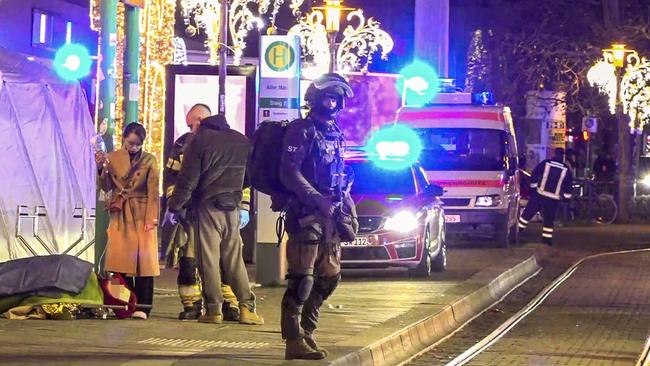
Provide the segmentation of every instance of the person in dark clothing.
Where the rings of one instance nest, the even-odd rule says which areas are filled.
[[[310,108],[308,117],[290,122],[284,138],[280,164],[281,182],[292,195],[286,214],[288,239],[286,252],[288,264],[287,289],[282,300],[281,313],[281,326],[282,336],[286,340],[285,359],[319,359],[326,358],[327,352],[316,344],[314,337],[320,309],[323,303],[334,291],[340,279],[340,250],[341,232],[337,229],[336,220],[338,209],[350,214],[352,230],[356,231],[356,210],[348,192],[342,188],[345,172],[342,154],[344,138],[336,123],[336,115],[344,106],[344,99],[354,94],[344,78],[336,74],[326,74],[312,82],[306,91],[305,98]]]
[[[562,199],[570,199],[572,195],[572,183],[573,179],[571,171],[568,166],[564,163],[564,149],[558,148],[555,152],[553,159],[541,161],[534,169],[531,179],[531,187],[534,191],[525,209],[519,219],[519,225],[520,231],[523,231],[537,212],[541,212],[543,219],[543,229],[542,240],[545,244],[552,245],[553,241],[554,224],[555,216],[559,204]]]
[[[224,301],[220,288],[222,283],[220,266],[223,266],[224,282],[231,285],[238,300],[240,313],[239,322],[243,324],[264,324],[263,319],[256,312],[255,297],[250,288],[248,277],[242,255],[242,240],[240,234],[240,212],[242,201],[245,170],[249,147],[249,141],[244,135],[230,128],[223,116],[218,115],[205,118],[189,145],[185,149],[184,156],[174,189],[168,201],[168,212],[165,220],[174,223],[179,212],[188,206],[194,214],[197,264],[202,284],[202,294],[205,313],[199,317],[199,322],[218,324],[223,321],[222,305]]]
[[[594,162],[593,167],[593,171],[596,181],[613,181],[615,176],[616,169],[616,165],[609,152],[602,152],[598,154],[597,158]]]
[[[184,309],[179,314],[179,320],[197,320],[201,314],[202,306],[202,297],[196,259],[194,230],[191,210],[185,210],[184,214],[179,217],[179,222],[175,225],[168,224],[162,226],[161,237],[162,241],[167,250],[167,266],[171,268],[178,266],[179,273],[177,280],[179,295]],[[190,128],[190,132],[184,134],[176,140],[170,152],[168,160],[164,170],[164,189],[167,199],[172,195],[184,156],[185,147],[189,144],[194,134],[198,132],[201,121],[211,115],[211,110],[207,105],[199,103],[191,107],[186,116],[186,124]],[[233,321],[239,321],[239,309],[237,299],[231,288],[223,282],[220,287],[224,298],[222,309],[224,320]],[[244,194],[241,211],[248,213],[250,198],[250,189],[246,188]]]

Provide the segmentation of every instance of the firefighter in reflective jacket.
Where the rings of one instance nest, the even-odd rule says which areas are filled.
[[[286,342],[285,359],[321,359],[326,357],[326,351],[318,346],[314,339],[320,308],[325,300],[332,294],[340,280],[340,240],[352,240],[357,225],[354,205],[347,191],[350,180],[342,181],[346,175],[342,156],[343,136],[336,123],[335,117],[344,106],[344,98],[353,96],[351,88],[344,78],[336,74],[325,74],[311,83],[304,96],[310,108],[308,117],[290,122],[284,138],[280,166],[280,178],[283,185],[292,195],[286,214],[288,239],[286,252],[288,265],[288,284],[281,305],[281,332]],[[349,225],[344,228],[338,226],[345,221]],[[337,219],[344,216],[348,221]]]
[[[531,186],[533,192],[529,201],[519,220],[519,225],[520,231],[524,230],[530,221],[537,212],[541,212],[543,219],[543,227],[542,240],[544,244],[552,245],[553,241],[554,224],[555,216],[559,204],[562,199],[570,199],[572,195],[572,189],[573,179],[571,171],[568,166],[564,163],[564,150],[561,148],[557,148],[552,159],[543,161],[536,166],[531,177]]]
[[[179,320],[197,320],[201,314],[202,304],[202,297],[198,278],[193,226],[191,222],[193,213],[187,211],[176,225],[164,225],[162,229],[162,241],[167,249],[167,266],[172,268],[178,265],[179,271],[177,282],[179,294],[183,308],[179,315]],[[203,104],[196,104],[191,108],[186,116],[186,122],[191,131],[179,137],[172,148],[164,171],[165,193],[168,199],[173,192],[181,165],[185,148],[198,129],[201,120],[210,116],[211,112],[208,106]],[[239,316],[239,309],[237,299],[230,286],[222,284],[221,289],[224,297],[223,312],[225,320],[237,321]],[[243,193],[243,200],[242,209],[248,210],[250,199],[250,189],[245,189]]]

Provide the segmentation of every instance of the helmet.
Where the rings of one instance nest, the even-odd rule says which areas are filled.
[[[349,98],[354,96],[352,89],[348,82],[341,75],[334,73],[327,73],[316,79],[310,84],[305,93],[305,99],[311,108],[318,113],[333,116],[339,112],[344,106],[344,98]],[[324,107],[321,102],[326,97],[337,97],[337,105],[335,109],[331,110]]]

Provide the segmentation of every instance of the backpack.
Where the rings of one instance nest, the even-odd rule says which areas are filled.
[[[250,183],[253,188],[261,192],[271,196],[288,195],[289,193],[280,181],[280,161],[282,153],[284,136],[286,132],[290,122],[286,120],[281,121],[263,121],[253,135],[252,140],[251,149],[247,165],[247,172]]]

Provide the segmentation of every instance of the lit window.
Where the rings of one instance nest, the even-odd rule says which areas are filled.
[[[41,47],[47,47],[51,46],[52,40],[52,27],[53,19],[51,15],[37,9],[33,9],[32,26],[32,46]]]

